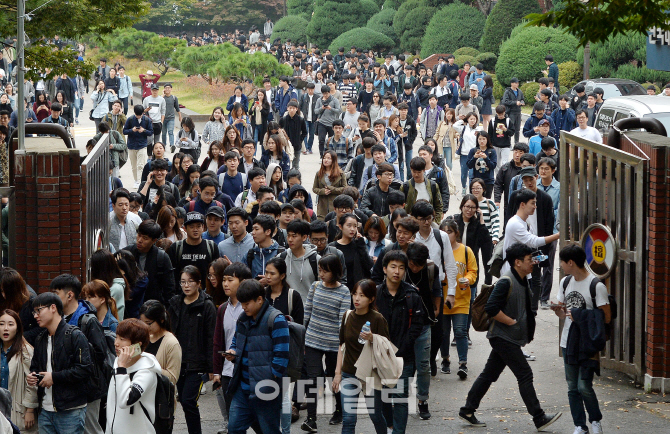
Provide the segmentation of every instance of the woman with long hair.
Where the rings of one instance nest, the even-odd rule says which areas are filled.
[[[278,122],[274,121],[270,121],[267,125],[267,130],[263,138],[263,150],[267,149],[267,143],[269,139],[272,135],[279,135],[283,141],[284,149],[289,154],[289,158],[291,156],[289,150],[285,148],[287,144],[290,140],[284,129],[280,126]]]
[[[455,110],[452,108],[447,108],[444,113],[444,117],[438,126],[434,135],[433,138],[441,146],[436,149],[439,151],[434,153],[435,156],[441,153],[444,157],[447,167],[452,171],[452,163],[456,148],[457,150],[458,133],[454,127],[456,120]]]
[[[156,222],[161,227],[163,237],[168,239],[173,242],[184,239],[186,236],[185,232],[179,226],[175,209],[171,206],[165,206],[160,209]]]
[[[408,216],[407,212],[405,211],[404,207],[399,207],[394,210],[391,214],[389,221],[387,238],[393,243],[397,242],[396,235],[396,228],[397,228],[396,224],[400,219]]]
[[[357,422],[357,413],[356,408],[360,392],[365,389],[360,381],[356,376],[356,363],[363,349],[363,344],[359,343],[361,339],[369,341],[371,346],[375,335],[390,339],[388,325],[384,317],[376,309],[375,302],[377,291],[376,283],[371,280],[367,279],[358,282],[351,294],[354,310],[346,313],[341,323],[339,337],[340,346],[338,350],[337,362],[332,383],[333,393],[345,390],[350,392],[342,394],[342,432],[353,433]],[[371,400],[365,399],[367,409],[374,426],[376,434],[385,434],[387,430],[387,424],[383,414],[382,391],[373,389],[373,405],[370,405]],[[362,333],[362,328],[369,321],[370,332]]]
[[[115,253],[115,258],[130,288],[130,294],[125,306],[124,317],[129,318],[138,318],[140,306],[144,303],[144,298],[146,290],[148,286],[148,273],[140,269],[136,261],[134,255],[129,251],[123,249]]]
[[[381,251],[387,244],[386,240],[387,230],[383,220],[378,216],[372,216],[367,221],[363,230],[363,235],[366,243],[368,254],[375,263]]]
[[[234,127],[238,130],[241,137],[245,137],[245,128],[249,127],[248,117],[246,114],[245,108],[239,103],[235,103],[232,109],[229,113],[229,124]]]
[[[210,170],[217,173],[219,168],[225,164],[223,147],[221,142],[217,140],[210,143],[207,153],[207,156],[204,160],[201,166],[201,171]]]
[[[451,174],[451,170],[446,166],[445,160],[438,150],[439,148],[435,139],[429,138],[423,143],[428,146],[432,149],[432,158],[431,160],[432,164],[441,168],[447,173],[448,169]]]
[[[492,113],[492,105],[494,101],[493,92],[493,88],[494,84],[491,75],[485,75],[483,79],[485,85],[484,86],[481,92],[481,96],[483,101],[482,107],[480,113],[482,116],[482,123],[485,127],[489,125]]]
[[[0,387],[9,391],[12,398],[11,419],[23,433],[37,433],[36,416],[36,411],[39,406],[36,386],[29,386],[26,381],[27,375],[30,371],[30,366],[34,350],[24,337],[23,326],[18,314],[14,310],[6,309],[0,311],[0,339],[2,343],[2,366],[8,366],[0,371]]]
[[[315,88],[315,92],[313,93],[319,97],[323,96],[322,95],[321,90],[322,86],[326,85],[326,80],[324,77],[324,73],[322,69],[320,69],[316,71],[314,80]]]
[[[118,325],[118,312],[115,300],[111,295],[109,287],[103,280],[95,279],[83,286],[80,294],[80,298],[87,301],[96,308],[96,316],[102,327],[110,330],[115,333]]]
[[[382,95],[384,95],[388,92],[393,92],[393,81],[389,76],[386,67],[383,66],[379,68],[379,73],[377,77],[375,77],[374,84],[375,89]]]
[[[271,108],[266,96],[266,92],[264,88],[260,88],[257,92],[257,95],[253,103],[250,115],[250,123],[253,128],[253,133],[254,143],[256,146],[263,137],[264,137]]]
[[[301,75],[301,80],[308,82],[313,82],[314,80],[315,74],[313,70],[313,66],[311,63],[307,63],[303,72]]]
[[[149,327],[150,342],[145,351],[154,355],[160,364],[163,375],[167,376],[176,387],[181,368],[182,350],[177,338],[171,332],[169,319],[164,305],[159,300],[149,300],[143,304],[139,310],[139,319]]]
[[[235,148],[242,150],[242,141],[240,133],[236,127],[232,125],[230,125],[226,128],[224,137],[222,141],[222,146],[225,153]]]
[[[471,150],[478,147],[477,134],[477,130],[478,116],[473,112],[466,114],[464,119],[458,121],[454,124],[454,128],[457,128],[460,141],[458,147],[460,150],[459,158],[460,158],[461,173],[462,195],[465,195],[468,184],[468,178],[472,176],[471,171],[468,167],[468,156]]]
[[[484,180],[486,187],[484,194],[486,198],[490,199],[493,192],[494,182],[494,170],[497,164],[497,154],[492,145],[491,138],[487,132],[479,131],[477,134],[477,146],[469,151],[467,158],[467,167],[471,170],[470,179],[471,184],[474,177]]]
[[[284,149],[284,142],[279,135],[272,135],[267,142],[267,148],[262,153],[261,162],[266,168],[272,163],[276,163],[281,167],[284,179],[285,179],[290,169],[290,159],[287,153]]]
[[[329,244],[343,252],[347,274],[347,286],[350,291],[354,289],[355,283],[363,279],[367,279],[371,277],[371,270],[374,264],[372,258],[368,255],[367,248],[364,238],[358,231],[358,220],[355,214],[347,213],[340,217],[337,223],[340,230],[339,239]]]
[[[222,141],[224,137],[226,129],[228,126],[227,120],[225,118],[222,107],[218,106],[213,109],[213,110],[208,122],[206,123],[201,136],[204,143],[208,145],[216,141]]]
[[[372,102],[368,109],[368,113],[371,124],[378,119],[383,108],[382,100],[382,96],[379,91],[374,91],[372,98]]]
[[[191,187],[194,182],[200,178],[201,174],[201,168],[198,164],[193,164],[186,171],[184,180],[179,187],[179,191],[182,198],[186,198],[189,197],[193,199],[190,195]]]
[[[173,155],[172,162],[172,166],[167,178],[168,179],[172,181],[174,181],[174,180],[176,176],[179,180],[179,174],[181,165],[181,161],[184,155],[183,153],[179,152],[178,152]]]
[[[38,122],[42,122],[42,120],[48,117],[51,113],[50,109],[51,105],[47,98],[45,93],[39,93],[36,95],[36,99],[33,105],[33,111],[36,115]],[[104,105],[106,110],[107,106],[105,97],[109,94],[105,92],[102,98],[105,99],[105,103]],[[96,119],[96,128],[100,121],[100,119]],[[92,100],[98,90],[91,95]],[[95,111],[95,100],[94,98],[94,109]],[[104,81],[102,84],[104,90]],[[97,114],[94,110],[94,116]],[[105,110],[105,114],[107,111]]]
[[[318,196],[317,211],[317,218],[324,220],[326,215],[332,211],[334,211],[333,202],[336,197],[342,193],[347,184],[346,177],[338,164],[336,152],[331,149],[324,152],[321,165],[315,177],[313,184],[313,192]]]
[[[60,115],[67,121],[69,126],[72,127],[74,126],[74,116],[73,107],[69,103],[63,90],[58,90],[55,95],[52,102],[57,102],[61,104],[62,108]]]
[[[448,218],[442,223],[441,227],[448,235],[454,255],[458,272],[457,279],[457,290],[455,296],[448,296],[443,307],[442,332],[442,340],[440,344],[442,358],[441,373],[450,374],[450,337],[453,324],[454,335],[459,361],[458,375],[462,380],[466,379],[468,374],[467,365],[468,341],[468,317],[470,312],[472,287],[477,279],[478,268],[476,258],[471,248],[462,244],[459,226],[454,219]]]
[[[10,309],[18,313],[22,322],[23,328],[27,338],[30,339],[36,336],[41,330],[36,321],[33,315],[32,301],[37,295],[29,290],[23,278],[16,270],[9,267],[2,267],[0,270],[0,288],[1,292],[0,305],[0,310]]]
[[[173,163],[177,159],[177,170],[182,157],[184,153],[178,153],[173,158],[173,162],[171,162],[164,156],[166,151],[165,146],[162,142],[156,141],[153,146],[153,153],[152,157],[148,160],[144,167],[142,171],[141,182],[145,182],[147,179],[149,174],[152,170],[152,166],[153,162],[162,159],[168,162],[168,168],[169,174],[175,171]],[[171,180],[174,175],[166,175],[166,180]],[[181,155],[178,158],[177,155]]]
[[[194,162],[197,162],[200,153],[199,146],[200,146],[199,141],[200,139],[195,127],[193,120],[187,116],[181,119],[181,128],[178,134],[176,144],[184,154],[190,154],[193,158]]]
[[[109,102],[117,99],[106,89],[104,80],[99,80],[96,86],[95,91],[91,93],[90,98],[93,104],[93,108],[91,115],[95,123],[96,129],[104,116],[109,112]],[[41,114],[36,110],[37,106],[32,107],[36,114],[38,120],[40,123],[42,119],[47,117],[50,113],[46,113],[42,108]],[[39,96],[35,104],[36,104],[40,101]]]
[[[227,266],[230,265],[230,261],[224,258],[218,258],[210,263],[206,283],[206,293],[213,299],[214,303],[217,308],[228,300],[228,297],[225,293],[223,287],[223,274]]]
[[[121,320],[124,318],[125,306],[125,300],[129,298],[130,292],[130,288],[125,278],[114,257],[108,249],[100,249],[93,253],[90,260],[91,274],[91,280],[98,279],[103,281],[108,285],[111,295],[114,299],[118,313],[117,317]]]
[[[266,185],[272,188],[274,192],[275,198],[279,198],[281,193],[286,188],[285,184],[283,180],[283,173],[282,169],[280,165],[276,163],[270,163],[266,170]]]
[[[179,166],[178,174],[173,178],[172,183],[175,185],[180,185],[185,178],[186,172],[189,167],[195,163],[194,157],[190,154],[180,153],[182,156]]]

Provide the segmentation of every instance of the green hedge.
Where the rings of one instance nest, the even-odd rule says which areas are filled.
[[[286,0],[287,16],[301,16],[306,15],[311,17],[311,15],[314,9],[314,5],[313,1],[309,0]],[[282,20],[280,19],[275,25]]]
[[[591,64],[596,64],[602,67],[603,77],[607,77],[619,67],[629,63],[634,60],[641,62],[646,62],[646,38],[644,34],[633,33],[635,34],[623,35],[619,34],[609,38],[605,43],[594,43],[590,44],[590,60]],[[579,48],[577,55],[577,61],[582,67],[584,63],[584,48]],[[589,74],[595,77],[597,75]]]
[[[500,53],[496,67],[497,78],[504,86],[508,86],[510,78],[517,77],[521,82],[535,80],[543,75],[542,71],[547,69],[544,59],[547,54],[551,54],[557,64],[576,59],[578,42],[576,38],[560,29],[545,27],[526,27],[518,31],[516,35],[505,41],[501,46]]]
[[[426,29],[421,48],[421,56],[426,57],[435,53],[447,52],[448,53],[456,50],[461,47],[468,47],[477,46],[482,36],[486,20],[485,16],[477,9],[457,1],[452,4],[445,6],[433,15]]]
[[[611,77],[632,80],[641,83],[648,82],[660,84],[664,84],[670,81],[670,72],[660,71],[648,69],[646,66],[638,67],[631,64],[627,64],[619,67]]]
[[[459,56],[455,56],[455,61],[454,63],[458,65],[462,68],[462,67],[466,61],[470,63],[473,69],[472,69],[474,72],[474,68],[477,63],[477,59],[473,56],[465,55],[457,55]]]
[[[540,13],[541,11],[537,0],[499,0],[487,18],[481,43],[481,49],[488,52],[499,53],[500,44],[506,39],[509,38],[513,28],[522,22],[523,17],[531,13]]]
[[[322,48],[329,46],[333,40],[345,32],[354,28],[365,26],[368,19],[371,15],[365,16],[369,12],[360,0],[327,0],[323,2],[317,2],[315,6],[314,14],[307,27],[307,36],[311,42]]]
[[[477,49],[470,47],[462,47],[457,49],[453,52],[454,57],[455,56],[465,55],[475,57],[479,55],[480,53]]]
[[[426,6],[421,0],[406,0],[396,7],[394,7],[397,11],[394,17],[393,22],[393,26],[395,31],[397,35],[401,36],[408,28],[412,27],[412,23],[405,24],[405,19],[407,15],[410,11],[419,7]]]
[[[362,26],[364,26],[370,18],[380,11],[380,6],[373,0],[360,0],[362,9],[362,18],[363,22]]]
[[[575,86],[578,82],[582,81],[583,77],[583,68],[576,62],[574,61],[565,62],[558,65],[559,71],[559,81],[561,92],[564,93],[568,90]]]
[[[401,49],[407,52],[417,52],[422,49],[422,41],[431,21],[431,20],[435,13],[435,8],[423,6],[413,9],[406,15],[405,20],[406,25],[404,30],[400,35],[400,45]],[[428,57],[421,52],[423,58]]]
[[[527,106],[531,106],[534,102],[534,98],[539,90],[539,83],[535,82],[528,82],[521,85],[520,88],[525,98]]]
[[[497,62],[498,57],[494,53],[490,52],[484,52],[476,56],[476,61],[483,64],[485,71],[491,71],[491,72],[495,71],[495,66]]]
[[[372,16],[367,22],[366,27],[383,34],[392,39],[395,43],[399,43],[399,38],[393,27],[393,19],[396,13],[396,10],[391,8],[384,8],[384,9]]]
[[[381,33],[365,27],[360,27],[348,31],[337,37],[331,44],[329,48],[331,52],[337,52],[338,47],[344,47],[347,49],[353,45],[364,50],[369,50],[369,49],[385,51],[389,50],[395,47],[395,44],[391,38]]]
[[[273,41],[277,38],[281,38],[282,43],[286,42],[287,39],[291,39],[295,43],[307,43],[307,34],[306,32],[309,22],[300,16],[293,16],[289,15],[282,18],[275,23],[271,37],[271,41]]]

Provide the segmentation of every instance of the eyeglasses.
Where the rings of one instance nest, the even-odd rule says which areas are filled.
[[[38,316],[40,315],[42,310],[49,307],[50,306],[43,306],[33,310],[33,316]]]
[[[211,280],[216,278],[216,275],[211,273],[210,272],[207,276],[207,278]]]
[[[420,217],[416,218],[419,223],[432,222],[433,218],[433,216],[428,216],[426,217]]]
[[[462,208],[466,209],[471,210],[475,210],[478,208],[475,206],[466,205]]]
[[[182,287],[186,287],[191,285],[197,282],[190,280],[188,281],[180,281],[180,286]]]
[[[327,237],[323,237],[325,238],[311,238],[311,241],[316,244],[323,244],[327,242]]]

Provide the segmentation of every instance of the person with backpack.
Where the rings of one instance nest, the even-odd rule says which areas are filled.
[[[200,413],[197,403],[203,383],[203,374],[213,374],[212,356],[213,346],[213,339],[216,317],[216,309],[211,297],[202,288],[202,275],[197,266],[187,265],[181,270],[179,282],[183,293],[176,295],[169,302],[168,313],[174,333],[182,349],[181,371],[177,383],[177,389],[189,434],[202,434]]]
[[[510,157],[511,139],[515,133],[514,125],[506,114],[506,110],[504,105],[500,104],[495,109],[496,115],[489,123],[484,125],[487,130],[496,153],[498,163],[494,169],[494,175],[497,175],[502,165],[510,161]]]
[[[317,426],[316,422],[317,408],[316,379],[324,376],[323,365],[325,357],[326,377],[332,377],[335,371],[339,346],[339,328],[343,318],[351,304],[351,296],[349,288],[340,282],[342,274],[342,266],[338,257],[334,255],[327,255],[319,260],[319,280],[313,283],[306,298],[305,309],[305,325],[306,329],[305,344],[305,367],[310,384],[306,388],[307,407],[308,415],[301,427],[306,432],[317,432]],[[335,392],[336,408],[329,422],[330,425],[340,424],[342,420],[342,405],[339,394]]]
[[[97,143],[103,135],[109,133],[110,155],[110,161],[114,164],[114,168],[112,172],[112,176],[119,177],[120,168],[128,161],[128,149],[123,134],[116,130],[112,130],[108,124],[102,121],[98,126],[98,133],[93,138]]]
[[[441,221],[443,214],[443,205],[442,198],[439,187],[436,182],[426,177],[425,174],[426,162],[421,156],[413,157],[410,163],[412,178],[402,184],[400,191],[404,193],[406,198],[405,209],[407,213],[411,213],[412,208],[417,201],[422,199],[427,201],[432,205],[435,212],[435,217],[437,221]]]
[[[223,157],[224,161],[224,166],[220,169],[226,169],[218,174],[219,187],[222,192],[233,198],[235,198],[243,192],[247,186],[247,174],[238,171],[240,156],[236,151],[227,151]]]
[[[332,128],[333,134],[326,142],[325,149],[321,152],[323,157],[326,151],[331,150],[335,152],[336,156],[336,162],[342,170],[344,169],[349,161],[352,157],[354,147],[352,142],[348,137],[343,134],[344,130],[344,121],[337,119],[333,121]]]
[[[559,251],[560,266],[566,275],[561,281],[557,296],[558,304],[550,306],[558,317],[565,320],[560,343],[564,360],[565,372],[568,389],[568,398],[575,429],[574,434],[585,434],[589,432],[586,422],[586,411],[594,434],[602,434],[602,414],[593,385],[594,372],[600,374],[599,351],[595,351],[591,358],[582,361],[580,357],[571,358],[572,351],[568,349],[573,338],[573,324],[581,329],[586,324],[578,319],[577,313],[591,313],[602,330],[606,330],[606,325],[611,323],[614,312],[610,303],[607,288],[598,278],[585,267],[586,253],[582,247],[576,244],[569,244]],[[590,334],[597,328],[589,326]],[[602,340],[603,347],[606,340]]]
[[[162,374],[160,365],[153,355],[145,351],[150,342],[149,328],[140,320],[132,318],[122,321],[119,325],[115,342],[117,357],[114,363],[114,371],[107,395],[107,418],[106,433],[141,432],[149,434],[158,434],[155,425],[158,409],[155,404],[158,398],[158,376]]]
[[[138,188],[141,180],[143,168],[146,162],[147,157],[146,150],[149,136],[153,138],[153,125],[150,118],[144,115],[144,108],[140,103],[133,108],[135,116],[129,116],[124,126],[123,134],[128,136],[127,145],[132,169],[133,177],[135,181],[134,188]]]
[[[201,237],[204,230],[204,216],[198,212],[188,212],[184,225],[187,236],[185,240],[179,240],[171,245],[168,249],[167,253],[173,266],[175,282],[179,282],[184,267],[188,265],[194,265],[199,270],[201,275],[207,276],[210,263],[219,257],[219,250],[217,245],[211,240],[205,240]],[[205,282],[200,282],[203,289],[205,288]]]
[[[264,434],[281,434],[279,414],[282,407],[282,397],[280,393],[272,399],[260,398],[259,393],[269,394],[282,389],[278,379],[283,378],[289,363],[289,346],[290,340],[289,325],[283,314],[271,306],[265,297],[265,289],[256,279],[245,279],[239,286],[237,293],[238,301],[244,305],[244,314],[240,314],[229,350],[225,352],[226,361],[234,362],[233,374],[228,387],[228,395],[232,397],[229,414],[228,432],[232,434],[245,433],[255,420]]]
[[[65,434],[84,434],[87,406],[87,394],[81,389],[88,389],[92,382],[93,364],[87,340],[83,332],[76,327],[66,323],[63,317],[63,304],[58,295],[48,292],[37,296],[33,303],[34,314],[39,326],[44,329],[36,338],[34,352],[26,382],[30,387],[38,386],[38,398],[41,410],[38,419],[38,425],[42,433]]]
[[[361,200],[360,206],[360,210],[371,216],[376,215],[381,217],[389,214],[388,196],[391,192],[396,190],[390,187],[395,173],[394,167],[390,164],[386,163],[382,163],[378,165],[376,172],[377,182],[370,188],[366,189]]]
[[[358,190],[362,195],[366,190],[374,185],[374,182],[369,182],[376,179],[376,172],[380,164],[384,163],[388,163],[386,158],[387,156],[387,149],[383,142],[372,145],[370,152],[372,156],[372,161],[370,162],[365,161],[365,167],[362,172],[362,177],[360,183],[361,188]],[[394,175],[393,180],[398,182],[398,186],[400,183],[400,176],[399,167],[396,165],[391,165],[394,169]]]
[[[444,213],[448,212],[450,200],[450,189],[449,180],[450,176],[448,177],[445,168],[441,167],[433,162],[435,150],[429,144],[423,144],[418,151],[418,156],[424,159],[426,164],[425,169],[425,174],[427,178],[435,182],[439,188],[442,199],[442,209]]]
[[[516,241],[506,249],[507,270],[497,282],[489,297],[485,307],[486,313],[492,321],[486,336],[492,348],[484,369],[472,385],[464,405],[459,412],[459,418],[476,427],[486,427],[486,423],[479,420],[475,414],[492,383],[496,382],[505,368],[509,367],[517,380],[520,393],[527,410],[530,414],[538,431],[542,431],[560,418],[563,413],[547,414],[542,408],[533,385],[533,372],[521,348],[533,340],[536,326],[535,317],[531,309],[531,293],[526,276],[531,273],[534,263],[533,257],[534,248]]]
[[[86,388],[87,404],[87,409],[85,417],[85,427],[87,433],[102,434],[103,430],[98,420],[100,410],[101,400],[106,394],[108,383],[108,376],[111,371],[111,365],[105,366],[108,360],[113,359],[112,350],[108,344],[103,326],[97,317],[97,310],[90,302],[80,298],[82,294],[82,285],[76,276],[69,274],[63,274],[53,279],[50,285],[50,291],[58,296],[61,302],[64,323],[77,328],[84,334],[90,355],[91,365],[91,374]],[[106,359],[109,354],[110,359]]]
[[[339,229],[339,235],[335,238],[337,239],[329,244],[341,251],[344,255],[347,272],[347,282],[346,284],[350,291],[354,288],[356,282],[364,278],[370,278],[370,274],[374,263],[368,254],[365,240],[359,230],[358,223],[358,219],[355,214],[347,212],[338,217],[336,222]]]
[[[300,111],[298,101],[289,101],[286,112],[279,120],[279,125],[284,131],[293,146],[293,154],[292,167],[299,170],[300,164],[300,159],[303,141],[307,136],[307,125],[302,113]]]
[[[310,243],[305,244],[311,233],[310,223],[303,220],[294,220],[287,225],[286,232],[287,245],[289,249],[277,256],[285,261],[286,274],[285,279],[289,288],[296,291],[300,295],[302,300],[306,300],[313,282],[319,279],[317,267],[318,262],[321,257],[317,254],[316,247]],[[289,315],[294,316],[290,312]]]
[[[277,228],[275,218],[264,214],[260,214],[254,218],[251,235],[254,243],[252,248],[248,250],[246,257],[246,264],[251,270],[254,277],[259,279],[263,278],[267,261],[280,254],[286,250],[281,246],[272,238]]]

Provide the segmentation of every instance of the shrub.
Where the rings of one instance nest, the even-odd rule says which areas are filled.
[[[395,45],[392,39],[387,36],[366,27],[359,27],[348,31],[337,37],[330,45],[329,49],[333,52],[337,52],[338,47],[349,47],[353,45],[364,50],[368,50],[371,49],[379,51],[385,51],[393,48]]]
[[[448,53],[456,50],[461,47],[470,47],[478,45],[480,39],[482,35],[486,20],[485,16],[476,8],[464,4],[457,1],[440,9],[431,19],[425,31],[422,44],[421,54],[424,58],[435,53],[446,52]],[[453,23],[453,25],[445,25],[445,23]]]
[[[196,46],[184,47],[177,48],[171,62],[171,66],[180,70],[188,76],[193,75],[195,76],[199,75],[211,84],[214,78],[211,73],[214,66],[222,59],[240,53],[239,49],[227,42],[223,44],[215,45],[208,44],[200,47]]]
[[[384,8],[384,9],[372,16],[367,22],[366,27],[383,34],[392,39],[396,44],[399,42],[399,38],[393,27],[393,20],[396,10],[389,8]]]
[[[591,64],[597,63],[608,70],[606,73],[613,73],[618,67],[629,63],[634,60],[641,62],[646,62],[646,38],[644,34],[635,33],[626,35],[618,34],[610,38],[604,43],[590,43],[590,60]],[[584,63],[584,48],[579,48],[577,55],[577,60],[582,67]]]
[[[309,0],[286,0],[287,16],[299,16],[304,14],[310,17],[314,9],[313,1]],[[281,21],[281,18],[275,25]]]
[[[560,88],[562,93],[573,87],[580,81],[583,79],[583,70],[577,62],[573,61],[570,61],[558,64],[559,74],[559,80]]]
[[[362,26],[364,26],[371,17],[380,11],[380,6],[373,0],[361,0],[362,12],[362,19],[364,19]]]
[[[400,43],[401,49],[408,52],[417,52],[422,49],[422,41],[426,32],[430,22],[435,13],[435,8],[423,6],[409,11],[405,18],[405,24],[409,24],[401,34]],[[422,57],[428,57],[422,53]]]
[[[642,84],[646,91],[649,86],[653,85],[656,87],[655,94],[659,94],[660,92],[659,86],[658,85],[654,83],[647,82]]]
[[[499,53],[500,44],[509,37],[514,27],[521,23],[524,16],[530,13],[540,13],[541,11],[537,0],[499,0],[487,18],[481,43],[481,49],[484,51]]]
[[[496,78],[495,75],[491,74],[494,84],[493,90],[493,94],[494,98],[498,101],[501,101],[504,94],[505,89]]]
[[[333,40],[343,33],[355,28],[364,26],[371,15],[366,16],[367,10],[360,0],[327,0],[322,3],[317,3],[315,7],[314,13],[307,27],[307,35],[311,42],[322,48],[329,46]],[[357,46],[359,41],[355,41]]]
[[[472,67],[473,72],[474,71],[474,67],[477,63],[477,61],[475,57],[466,55],[462,55],[458,56],[455,56],[455,64],[460,65],[458,66],[462,67],[466,61],[470,63]]]
[[[309,22],[302,17],[289,15],[282,18],[276,22],[271,35],[271,41],[273,41],[277,38],[281,38],[282,43],[286,42],[287,39],[291,39],[292,42],[299,43],[307,43],[307,37],[306,30]]]
[[[480,53],[480,54],[476,56],[476,61],[483,64],[485,71],[489,71],[493,72],[495,69],[495,65],[497,61],[498,57],[494,53],[490,52]]]
[[[670,72],[652,70],[645,67],[647,66],[637,67],[631,64],[629,64],[620,66],[612,76],[616,78],[627,79],[635,81],[639,83],[647,82],[658,83],[667,83],[670,79]]]
[[[465,55],[475,57],[479,55],[480,53],[477,49],[470,47],[462,47],[457,49],[453,52],[454,57],[455,56]]]
[[[496,69],[497,78],[504,86],[508,86],[510,78],[515,76],[521,81],[531,81],[543,76],[542,71],[547,69],[544,59],[547,54],[551,54],[557,64],[575,59],[576,55],[578,42],[575,37],[556,28],[542,27],[528,27],[521,30],[514,36],[504,42],[501,46]]]
[[[534,101],[534,97],[539,90],[539,83],[535,82],[528,82],[521,85],[520,88],[525,97],[526,101],[527,101],[527,105],[532,106],[532,102]]]
[[[412,23],[408,23],[405,26],[405,19],[407,15],[410,11],[419,7],[426,6],[421,0],[405,0],[402,4],[395,8],[397,11],[394,17],[393,24],[394,29],[397,35],[403,35],[404,31],[412,27]]]
[[[386,9],[393,9],[397,11],[401,4],[401,0],[386,0],[383,4],[382,6],[383,10]]]

